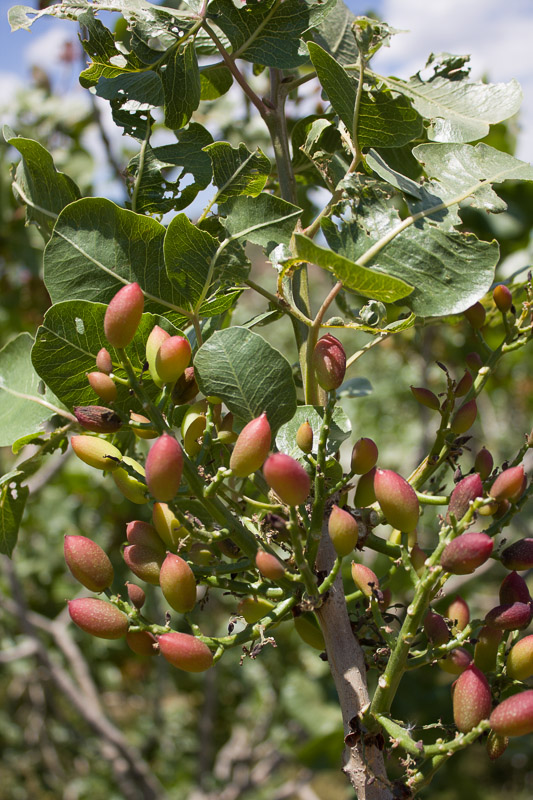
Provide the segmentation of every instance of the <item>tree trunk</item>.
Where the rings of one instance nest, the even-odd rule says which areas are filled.
[[[345,735],[353,733],[353,720],[369,702],[364,655],[360,645],[352,630],[346,606],[342,577],[339,572],[325,602],[316,612],[322,627],[330,669],[335,683],[342,711]],[[343,756],[343,769],[355,790],[358,800],[392,800],[393,792],[386,771],[382,752],[372,739],[354,736],[355,742],[352,747],[347,744]],[[335,558],[335,554],[325,523],[317,559],[317,570],[330,572]]]

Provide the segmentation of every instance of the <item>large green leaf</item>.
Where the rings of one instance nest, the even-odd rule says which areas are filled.
[[[200,191],[206,188],[211,181],[212,173],[211,160],[202,149],[213,141],[211,135],[203,126],[192,122],[186,129],[179,132],[179,142],[154,148],[146,147],[143,170],[137,194],[137,212],[165,213],[171,210],[180,210],[189,206]],[[136,155],[128,164],[128,172],[133,176],[137,176],[140,156]],[[167,180],[164,171],[180,166],[182,170],[176,180]],[[185,176],[192,176],[192,183],[189,178]]]
[[[490,125],[507,119],[518,112],[522,98],[521,87],[515,79],[507,83],[492,84],[468,81],[468,69],[463,69],[466,59],[461,57],[445,56],[439,62],[433,58],[429,62],[433,67],[433,74],[425,80],[418,73],[408,81],[390,77],[379,76],[390,88],[401,93],[411,100],[415,109],[430,122],[427,133],[429,139],[441,142],[467,142],[482,138],[488,134]],[[456,65],[459,59],[460,68]]]
[[[323,423],[324,407],[306,405],[298,407],[293,417],[279,429],[276,438],[276,445],[279,451],[289,455],[296,459],[301,459],[303,454],[296,442],[296,435],[300,426],[307,421],[313,430],[313,454],[317,454],[320,430]],[[331,455],[337,452],[340,446],[351,434],[351,425],[350,421],[341,407],[337,406],[334,411],[326,448],[326,454]]]
[[[138,112],[156,108],[162,105],[164,100],[163,85],[158,73],[150,71],[135,72],[113,77],[100,77],[96,86],[95,91],[98,96],[110,101],[114,111]]]
[[[406,297],[413,292],[413,286],[398,278],[380,271],[361,266],[340,253],[317,244],[307,237],[297,233],[294,238],[297,258],[317,265],[332,271],[345,287],[363,296],[385,302],[393,302]]]
[[[216,332],[198,351],[194,360],[195,374],[202,392],[207,395],[215,395],[221,398],[235,415],[247,422],[265,412],[273,431],[292,418],[296,409],[296,392],[291,366],[283,355],[258,334],[242,327],[232,327]]]
[[[60,216],[45,251],[44,264],[46,284],[53,303],[76,298],[107,303],[125,283],[137,281],[145,294],[147,312],[162,312],[162,307],[179,312],[178,297],[165,271],[163,245],[166,229],[154,219],[120,208],[109,200],[98,198],[85,198],[67,207]],[[183,324],[183,320],[172,317],[176,324]]]
[[[21,486],[20,483],[10,481],[0,484],[0,553],[11,556],[17,540],[18,532],[29,490],[27,486]]]
[[[4,134],[6,141],[21,153],[22,159],[17,166],[13,188],[18,199],[26,205],[26,216],[28,223],[36,223],[45,238],[49,238],[57,216],[64,207],[80,197],[80,191],[72,179],[65,174],[57,171],[50,153],[39,143],[30,139],[15,136],[6,128]]]
[[[125,52],[117,47],[117,43],[113,35],[100,20],[96,18],[93,11],[89,6],[85,6],[78,18],[83,30],[88,38],[82,38],[81,42],[85,51],[91,57],[91,63],[80,75],[80,84],[86,88],[96,85],[101,78],[110,79],[119,76],[126,76],[143,68],[143,64],[134,54]]]
[[[302,212],[300,208],[266,192],[262,193],[256,197],[239,196],[230,200],[219,208],[221,214],[227,216],[223,221],[229,235],[234,239],[249,241],[264,247],[269,252],[280,244],[289,244],[290,240],[298,219]]]
[[[336,0],[328,0],[322,3],[305,0],[270,0],[238,9],[231,0],[215,0],[209,6],[209,12],[213,14],[217,26],[225,33],[233,48],[233,55],[258,64],[285,69],[295,67],[307,61],[307,55],[302,47],[301,38],[304,32],[321,23],[335,5]]]
[[[376,90],[369,92],[365,89],[362,93],[357,123],[357,136],[361,147],[400,147],[418,136],[422,130],[422,119],[406,98],[393,95],[390,91]],[[310,42],[308,45],[310,56],[321,84],[327,94],[333,108],[351,134],[353,133],[357,88],[357,82],[333,57],[317,44]]]
[[[113,362],[113,372],[120,377],[126,377],[113,349],[106,340],[103,327],[106,305],[79,300],[73,300],[55,304],[47,311],[42,325],[38,330],[32,352],[32,362],[36,371],[67,407],[90,405],[99,402],[87,380],[86,374],[95,370],[96,355],[102,347],[106,347],[111,354]],[[181,333],[167,319],[146,313],[142,317],[139,327],[132,342],[128,347],[128,354],[136,371],[140,375],[145,359],[146,341],[153,327],[157,324],[173,334]],[[125,413],[130,409],[142,410],[137,400],[130,395],[128,386],[117,384],[118,394],[115,406]],[[157,387],[150,381],[146,381],[145,389],[153,396],[158,392]]]
[[[188,42],[184,48],[176,48],[161,70],[161,74],[165,100],[165,124],[168,128],[176,130],[180,129],[186,125],[194,111],[199,107],[201,90],[199,70],[195,48],[193,42]]]
[[[62,414],[64,410],[58,399],[43,383],[33,367],[31,361],[32,337],[27,333],[21,333],[0,351],[0,446],[9,446],[17,439],[33,432],[54,414]]]
[[[212,66],[208,65],[200,68],[201,96],[201,100],[214,100],[226,93],[231,87],[233,83],[233,76],[227,67],[223,66]]]
[[[226,142],[216,142],[203,148],[212,160],[213,170],[213,180],[218,189],[215,202],[222,204],[232,197],[242,195],[257,196],[263,190],[270,172],[270,161],[258,147],[253,153],[242,142],[236,149]]]

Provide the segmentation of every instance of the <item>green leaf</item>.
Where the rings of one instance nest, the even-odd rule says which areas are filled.
[[[31,360],[32,337],[27,333],[20,333],[17,337],[9,342],[0,352],[0,446],[9,446],[17,439],[33,432],[54,414],[61,415],[64,411],[57,397],[45,387],[33,367]]]
[[[220,213],[226,215],[224,222],[227,231],[232,238],[239,240],[246,240],[265,247],[268,252],[280,244],[289,244],[297,221],[302,212],[300,208],[268,193],[264,192],[256,197],[239,196],[227,202],[219,209]]]
[[[112,356],[114,373],[121,377],[126,376],[114,351],[105,338],[103,324],[107,305],[79,300],[72,300],[53,305],[47,312],[42,325],[38,330],[32,352],[32,361],[36,371],[68,408],[99,403],[85,375],[95,370],[96,355],[102,347],[106,347]],[[153,327],[157,324],[174,335],[182,333],[165,318],[146,313],[142,317],[139,327],[132,342],[128,347],[128,354],[139,377],[145,360],[146,341]],[[128,386],[117,384],[118,396],[114,406],[125,414],[132,408],[137,411],[142,410],[137,400],[130,395]],[[159,391],[152,382],[146,380],[145,389],[154,397]]]
[[[283,355],[258,334],[241,327],[233,327],[216,332],[198,351],[194,360],[195,374],[202,392],[207,395],[215,395],[221,398],[235,415],[247,422],[265,412],[274,432],[285,422],[291,419],[296,409],[296,390],[292,374],[292,367]]]
[[[363,296],[386,302],[393,302],[406,297],[413,292],[413,287],[401,279],[396,278],[379,271],[359,265],[339,252],[318,245],[310,239],[300,234],[296,234],[294,238],[297,258],[301,260],[316,264],[333,272],[337,279],[342,281],[345,287]]]
[[[258,147],[253,153],[242,142],[236,149],[226,142],[216,142],[203,148],[212,160],[213,170],[213,180],[218,189],[215,202],[222,204],[232,197],[240,195],[256,196],[260,194],[264,187],[270,173],[270,161]]]
[[[422,198],[423,192],[419,183],[393,169],[377,151],[371,149],[365,159],[367,166],[375,172],[388,183],[400,191],[418,199]]]
[[[342,0],[338,1],[326,19],[313,30],[313,40],[337,60],[340,64],[354,64],[358,59],[359,54],[351,26],[356,17]]]
[[[200,68],[201,100],[213,100],[225,94],[231,87],[233,83],[233,76],[227,67],[223,66],[219,67],[206,66]]]
[[[313,430],[313,446],[312,453],[317,455],[320,430],[323,423],[324,407],[308,405],[298,407],[293,417],[286,423],[280,427],[276,437],[276,446],[280,452],[287,454],[296,459],[302,459],[304,455],[296,443],[296,435],[300,426],[307,421]],[[350,421],[341,407],[337,406],[334,411],[326,448],[326,454],[331,455],[337,452],[340,446],[351,434],[351,425]]]
[[[158,74],[152,71],[146,71],[137,73],[131,73],[114,77],[100,77],[95,90],[97,95],[112,102],[113,111],[123,111],[132,112],[145,111],[163,105],[164,98],[162,81]]]
[[[0,487],[0,553],[5,554],[10,558],[17,541],[18,532],[29,490],[27,486],[15,485],[5,482]]]
[[[58,219],[52,236],[46,248],[44,259],[45,282],[53,303],[76,298],[98,302],[108,303],[125,283],[138,282],[145,294],[145,310],[155,313],[162,313],[162,307],[178,312],[171,318],[178,326],[183,324],[177,296],[165,271],[163,245],[166,228],[153,219],[121,208],[104,198],[85,198],[65,208]]]
[[[196,123],[191,123],[186,129],[179,132],[179,142],[154,148],[147,147],[145,153],[144,166],[137,196],[137,212],[165,213],[171,210],[180,210],[189,206],[201,190],[207,188],[212,178],[211,160],[202,149],[212,142],[212,137],[204,127]],[[139,154],[128,163],[128,173],[136,178],[139,165]],[[164,171],[179,167],[183,169],[175,181],[167,180]],[[188,182],[187,176],[192,176],[192,182]]]
[[[419,72],[408,81],[390,77],[380,77],[390,88],[401,93],[410,99],[415,109],[426,119],[430,120],[430,124],[426,131],[428,138],[434,141],[463,143],[482,138],[488,134],[490,125],[505,120],[517,113],[521,105],[522,95],[519,83],[514,79],[508,83],[491,84],[468,81],[468,71],[458,74],[456,68],[450,79],[451,72],[445,58],[445,65],[442,69],[442,63],[431,58],[428,63],[433,64],[434,72],[428,79],[423,79]]]
[[[327,0],[323,3],[311,2],[307,0],[286,0],[282,3],[270,0],[238,9],[231,0],[215,0],[209,6],[209,11],[217,25],[225,34],[233,46],[233,55],[261,65],[283,69],[296,67],[307,61],[307,55],[302,50],[300,41],[304,32],[321,23],[327,16],[335,4],[335,0]]]
[[[360,147],[399,147],[419,136],[422,130],[422,119],[405,98],[392,95],[390,91],[376,90],[363,90],[357,123],[357,134]],[[321,84],[327,94],[333,108],[345,125],[348,131],[353,134],[355,103],[356,105],[357,82],[336,60],[317,44],[310,42],[308,46],[311,58]]]
[[[161,69],[161,75],[165,100],[165,124],[168,128],[176,130],[183,128],[189,120],[192,114],[198,107],[201,95],[200,76],[194,42],[189,42],[182,48],[176,49]]]
[[[33,140],[22,137],[13,136],[5,128],[4,133],[7,142],[20,152],[22,159],[17,167],[13,187],[17,199],[26,205],[26,222],[36,224],[46,240],[49,238],[58,214],[67,205],[80,197],[80,191],[72,179],[67,175],[56,170],[52,156],[42,145]]]
[[[135,55],[117,47],[117,43],[113,35],[94,14],[92,8],[88,6],[82,7],[78,18],[83,31],[87,33],[87,39],[81,38],[82,46],[91,59],[91,63],[80,75],[80,84],[86,88],[96,85],[101,78],[110,79],[120,76],[126,77],[142,69],[144,65]]]

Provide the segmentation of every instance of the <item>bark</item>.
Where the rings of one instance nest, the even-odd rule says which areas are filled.
[[[346,605],[342,577],[339,573],[323,604],[316,612],[323,631],[330,670],[335,683],[342,711],[345,735],[353,731],[350,723],[369,702],[364,654],[351,626]],[[360,736],[353,747],[347,745],[343,755],[343,769],[355,790],[358,800],[392,800],[394,795],[386,771],[382,752],[370,737]],[[330,571],[335,559],[335,553],[325,525],[317,558],[317,569]]]

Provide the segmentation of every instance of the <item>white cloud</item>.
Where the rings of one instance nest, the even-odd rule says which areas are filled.
[[[409,31],[393,37],[390,48],[384,48],[373,61],[373,67],[378,71],[408,77],[421,69],[430,53],[448,52],[471,55],[472,77],[478,79],[486,75],[491,82],[500,82],[516,78],[522,85],[524,99],[519,120],[521,131],[518,144],[518,156],[533,162],[533,74],[531,68],[531,50],[533,39],[533,4],[528,0],[515,0],[505,3],[499,0],[415,0],[384,0],[380,10],[382,18],[394,27]]]

